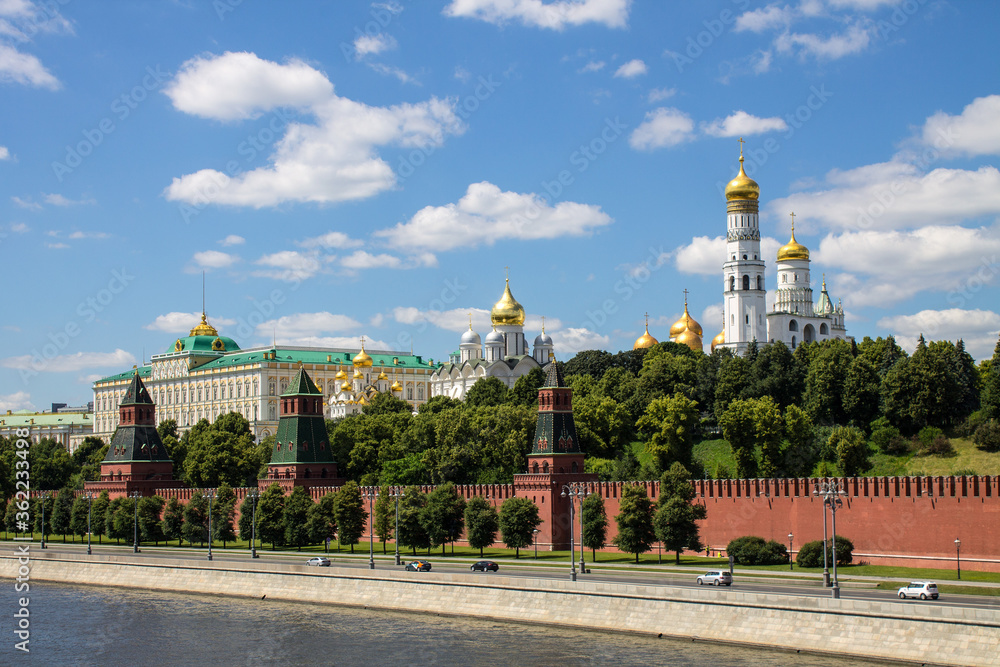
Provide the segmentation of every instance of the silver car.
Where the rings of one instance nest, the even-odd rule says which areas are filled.
[[[732,576],[727,570],[713,570],[697,577],[697,581],[699,585],[703,585],[707,584],[716,586],[723,585],[730,586],[732,583]]]
[[[938,599],[939,593],[935,582],[912,582],[905,586],[898,589],[898,595],[899,599],[918,598],[922,600],[929,599]]]

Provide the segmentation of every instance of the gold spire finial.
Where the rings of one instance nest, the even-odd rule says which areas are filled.
[[[363,334],[360,339],[361,345],[361,350],[364,351],[365,338],[364,338]]]
[[[469,323],[469,327],[470,331],[473,330],[472,321],[472,315],[471,311],[469,312],[468,313]]]
[[[738,140],[738,141],[740,145],[740,156],[739,160],[742,164],[744,158],[743,157],[743,146],[745,143],[744,139],[741,136]]]
[[[643,315],[645,315],[645,330],[648,335],[648,312],[647,312]]]
[[[687,297],[689,292],[686,288],[683,291],[684,295],[685,311],[687,311],[688,299]]]
[[[541,318],[542,325],[541,326],[541,331],[544,335],[545,331],[545,318],[543,315]]]

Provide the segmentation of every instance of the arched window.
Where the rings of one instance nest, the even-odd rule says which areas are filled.
[[[821,323],[820,328],[820,334],[824,335],[828,335],[829,333],[829,329],[827,324],[825,323]]]
[[[787,282],[787,275],[782,274],[782,282],[785,283]]]
[[[735,276],[730,276],[729,289],[731,291],[735,291]]]
[[[750,279],[749,275],[743,275],[742,280],[742,285],[743,283],[742,289],[745,290],[750,290]]]
[[[793,350],[796,346],[796,337],[794,336],[792,336],[791,345],[791,346]]]
[[[788,328],[789,326],[789,331],[798,331],[798,325],[796,321],[792,319],[789,323]]]
[[[763,290],[763,281],[762,276],[757,276],[757,285],[756,289],[759,290]]]

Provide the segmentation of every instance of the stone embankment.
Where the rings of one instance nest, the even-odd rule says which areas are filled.
[[[1000,610],[750,593],[724,589],[699,589],[577,581],[571,582],[512,576],[371,571],[345,568],[310,568],[297,564],[211,562],[176,559],[139,560],[129,556],[78,557],[34,552],[30,565],[30,580],[191,593],[200,593],[342,605],[645,634],[791,650],[938,665],[1000,666]],[[17,557],[0,554],[0,573],[9,580],[17,577]]]

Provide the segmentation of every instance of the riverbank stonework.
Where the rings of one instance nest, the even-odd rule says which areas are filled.
[[[932,665],[1000,666],[1000,610],[990,610],[753,593],[715,589],[703,590],[628,584],[554,581],[520,577],[442,573],[376,572],[334,567],[320,571],[297,564],[199,562],[176,559],[140,561],[128,556],[96,556],[80,558],[44,554],[32,560],[32,580],[53,582],[272,599],[471,617],[673,637],[868,658],[880,658]],[[0,572],[8,578],[16,577],[17,557],[0,555]]]

